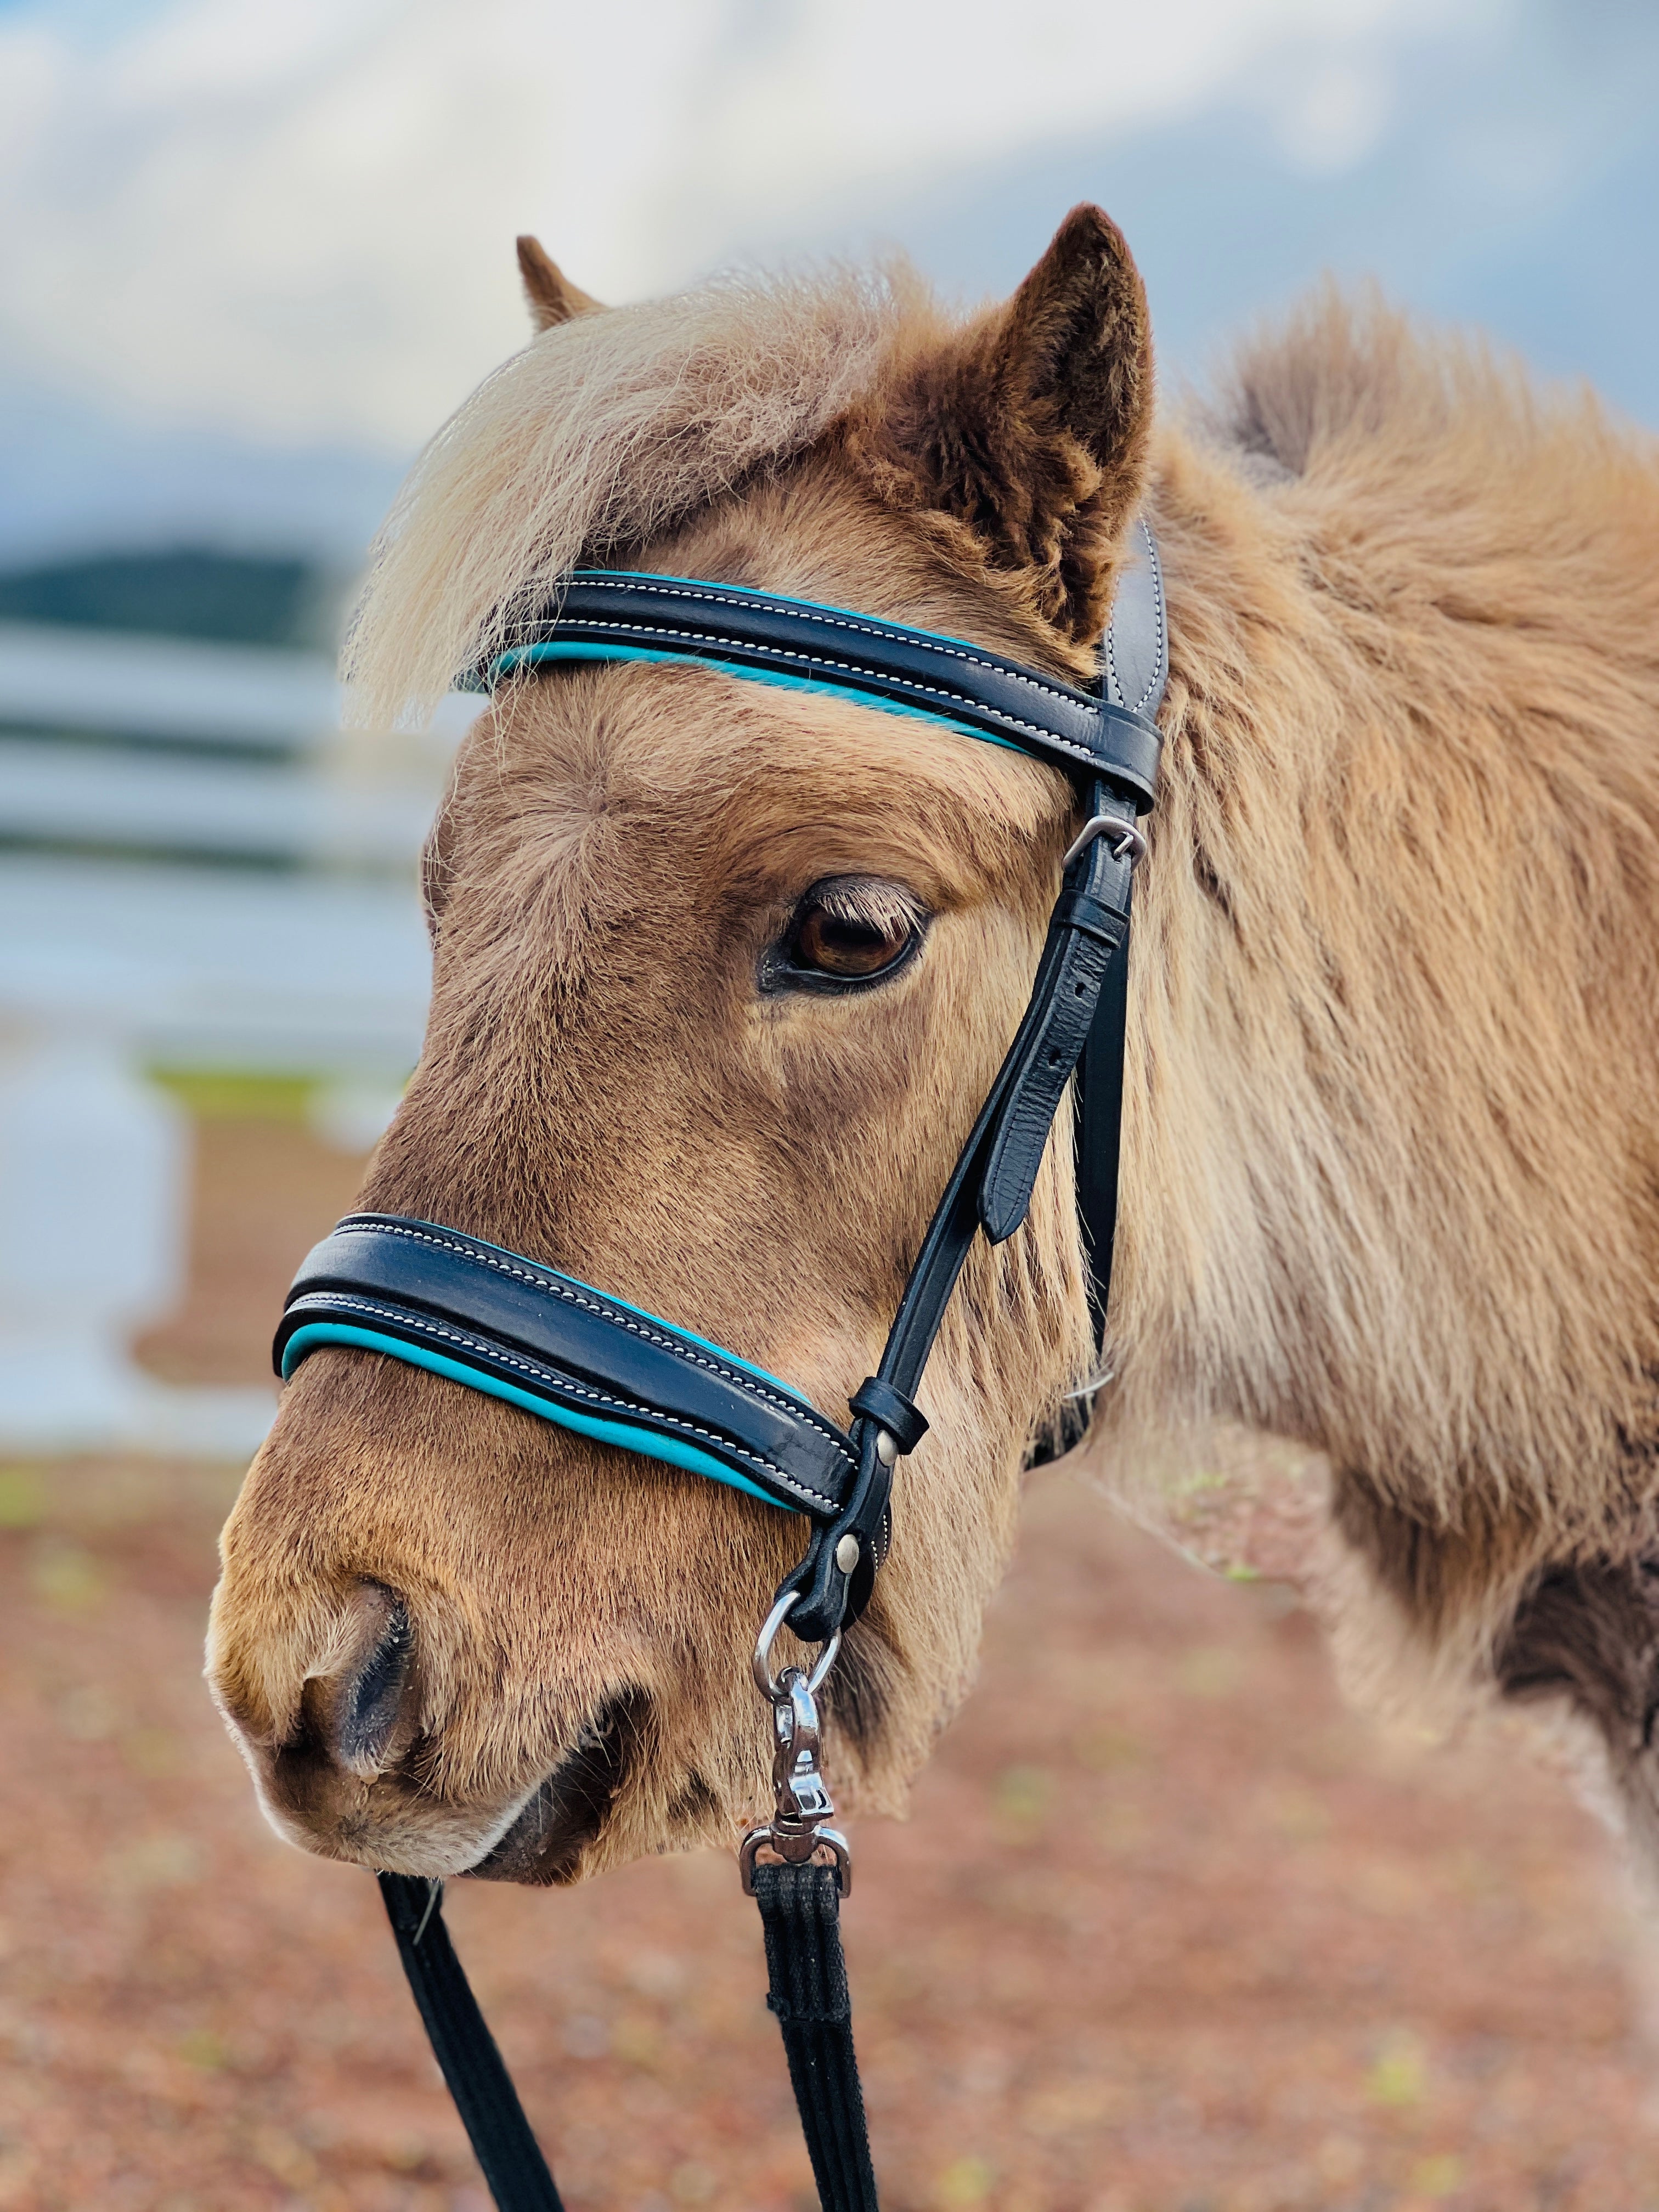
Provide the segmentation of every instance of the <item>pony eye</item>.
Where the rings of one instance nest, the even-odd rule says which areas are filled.
[[[913,896],[898,886],[854,878],[834,880],[813,886],[799,904],[779,954],[769,963],[773,987],[830,988],[876,981],[902,965],[920,944],[926,916]]]
[[[796,966],[835,977],[866,979],[880,973],[908,951],[913,932],[909,926],[842,917],[821,905],[808,912],[799,922],[791,949]]]

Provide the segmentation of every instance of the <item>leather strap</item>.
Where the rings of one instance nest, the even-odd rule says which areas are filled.
[[[1077,1074],[1073,1111],[1078,1200],[1090,1274],[1091,1299],[1097,1344],[1103,1345],[1117,1217],[1127,998],[1128,938],[1126,927],[1122,943],[1109,964],[1090,1034]],[[1138,714],[1154,717],[1162,703],[1169,675],[1169,636],[1162,573],[1155,538],[1144,516],[1137,518],[1133,556],[1121,572],[1103,653],[1103,683],[1108,699]],[[1131,885],[1125,884],[1122,911],[1127,922]]]
[[[1090,1303],[1097,1348],[1103,1350],[1117,1225],[1127,999],[1129,889],[1126,886],[1123,940],[1108,964],[1093,1022],[1076,1075],[1073,1109],[1076,1191],[1088,1273]]]
[[[763,680],[855,695],[861,702],[939,721],[1031,753],[1081,781],[1105,779],[1139,811],[1152,805],[1160,742],[1156,725],[1121,695],[1091,696],[1054,677],[963,641],[831,608],[730,586],[619,572],[576,571],[564,582],[552,604],[514,630],[512,644],[478,679],[492,685],[522,669],[559,659],[698,659]]]
[[[1109,705],[1144,719],[1154,718],[1164,696],[1169,673],[1169,635],[1163,576],[1155,535],[1143,514],[1135,519],[1126,559],[1115,583],[1114,604],[1102,650],[1103,696]]]
[[[1132,861],[1103,836],[1085,844],[1066,871],[1024,1018],[936,1210],[893,1321],[876,1381],[912,1402],[969,1249],[981,1226],[993,1243],[1006,1240],[1023,1222],[1054,1112],[1091,1032],[1107,969],[1127,940]],[[878,1420],[864,1413],[853,1431],[860,1449],[859,1478],[839,1517],[816,1528],[803,1559],[779,1589],[797,1594],[789,1618],[793,1632],[809,1640],[823,1640],[863,1611],[886,1548],[893,1462],[881,1457]],[[1098,786],[1090,797],[1097,813],[1106,797]],[[855,1554],[842,1548],[848,1535],[857,1540]]]
[[[289,1291],[273,1348],[276,1368],[286,1378],[309,1352],[328,1343],[370,1349],[449,1376],[568,1427],[702,1473],[817,1518],[834,1518],[852,1488],[858,1457],[851,1440],[787,1385],[691,1334],[562,1273],[451,1229],[410,1218],[364,1213],[348,1217],[307,1256]]]
[[[1079,1197],[1097,1340],[1104,1329],[1116,1218],[1133,854],[1124,840],[1100,836],[1075,855],[1066,872],[1024,1018],[950,1179],[919,1253],[891,1328],[876,1380],[908,1404],[917,1388],[973,1237],[981,1226],[994,1243],[1007,1237],[1023,1221],[1059,1100],[1083,1056],[1075,1114]],[[805,1557],[780,1589],[797,1594],[789,1624],[809,1641],[826,1638],[866,1609],[890,1540],[893,1462],[879,1454],[875,1419],[856,1423],[860,1476],[838,1519],[816,1528]],[[1168,682],[1168,635],[1162,576],[1154,537],[1144,518],[1137,518],[1134,553],[1121,572],[1103,654],[1103,684],[1109,703],[1138,717],[1155,715]],[[1113,811],[1112,787],[1099,781],[1086,793],[1091,821]],[[857,1539],[850,1565],[842,1540]],[[902,1451],[911,1449],[888,1422]]]

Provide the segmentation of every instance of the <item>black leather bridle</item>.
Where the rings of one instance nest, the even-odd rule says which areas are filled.
[[[424,1367],[582,1433],[701,1473],[805,1516],[811,1529],[803,1558],[783,1582],[757,1650],[757,1680],[775,1711],[777,1811],[743,1846],[744,1884],[762,1903],[772,1990],[825,2212],[875,2212],[836,1917],[851,1868],[818,1768],[816,1697],[844,1628],[864,1611],[890,1543],[893,1472],[927,1430],[915,1396],[953,1289],[976,1235],[1001,1243],[1024,1222],[1050,1128],[1067,1083],[1079,1073],[1077,1182],[1097,1326],[1104,1322],[1115,1219],[1131,885],[1154,792],[1168,653],[1162,579],[1152,531],[1139,520],[1104,642],[1099,696],[967,643],[841,611],[709,581],[580,570],[484,672],[486,685],[562,660],[700,660],[744,678],[835,694],[1012,746],[1065,770],[1082,807],[1024,1016],[951,1174],[910,1273],[878,1369],[852,1395],[844,1431],[786,1382],[702,1338],[549,1267],[437,1223],[379,1214],[350,1215],[308,1255],[289,1292],[274,1348],[283,1376],[325,1344],[371,1350]],[[544,2212],[559,2199],[443,1930],[435,1885],[382,1875],[389,1911],[422,2015],[500,2206]],[[799,1638],[825,1646],[815,1668],[770,1674],[770,1645],[784,1622]]]

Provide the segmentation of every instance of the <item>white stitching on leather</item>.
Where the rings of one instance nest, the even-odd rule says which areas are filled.
[[[1141,715],[1160,690],[1167,665],[1164,595],[1156,542],[1144,515],[1138,518],[1152,578],[1154,611],[1157,625],[1153,667],[1140,697],[1131,705],[1126,696],[1118,670],[1115,649],[1115,601],[1104,640],[1110,694],[1130,712]]]
[[[1086,696],[1052,685],[1009,664],[991,660],[950,641],[903,630],[902,627],[862,621],[824,609],[803,607],[756,593],[737,596],[662,582],[584,574],[573,577],[571,582],[585,588],[623,592],[642,589],[702,604],[762,610],[784,617],[842,628],[854,633],[935,652],[1020,684],[1060,702],[1085,710],[1092,707]]]
[[[348,1232],[398,1236],[488,1267],[531,1285],[547,1290],[691,1364],[705,1368],[786,1415],[804,1419],[821,1431],[850,1468],[856,1464],[833,1425],[805,1402],[767,1389],[756,1377],[711,1358],[677,1338],[653,1331],[635,1316],[599,1297],[586,1296],[572,1284],[535,1270],[533,1267],[510,1263],[503,1256],[406,1225],[368,1221],[350,1222]]]
[[[649,1415],[651,1420],[720,1446],[799,1497],[832,1512],[839,1509],[837,1501],[731,1438],[660,1410],[608,1395],[563,1375],[549,1363],[532,1361],[510,1353],[488,1340],[431,1322],[392,1305],[331,1291],[308,1294],[326,1301],[329,1308],[348,1310],[435,1337],[534,1377],[555,1376],[561,1390],[623,1413]],[[306,1300],[302,1295],[297,1308],[303,1314]]]
[[[709,634],[677,630],[665,624],[627,623],[601,618],[580,617],[580,626],[589,630],[611,631],[684,643],[719,646],[750,654],[859,677],[869,673],[853,664],[777,647]],[[1103,765],[1097,755],[1083,745],[964,694],[907,678],[884,678],[912,691],[969,708],[1001,725],[1064,750],[1092,767]],[[1078,712],[1088,711],[1097,720],[1103,720],[1097,708],[1086,702]]]
[[[1165,600],[1160,565],[1155,538],[1144,515],[1139,518],[1153,584],[1153,594],[1157,628],[1157,643],[1152,672],[1133,711],[1142,714],[1160,688],[1161,678],[1167,673],[1167,641],[1165,629]]]

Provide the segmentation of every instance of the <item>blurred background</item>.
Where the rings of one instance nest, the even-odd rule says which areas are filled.
[[[302,1863],[266,1838],[195,1678],[215,1525],[272,1409],[264,1348],[280,1290],[306,1246],[343,1208],[418,1050],[427,979],[414,864],[463,715],[421,735],[339,732],[332,655],[372,531],[421,441],[526,332],[512,239],[532,229],[581,287],[623,301],[739,260],[904,248],[941,287],[970,299],[1016,283],[1072,203],[1096,198],[1122,222],[1149,283],[1166,392],[1201,386],[1228,341],[1328,271],[1486,331],[1551,378],[1589,380],[1627,417],[1659,425],[1659,11],[1650,0],[0,0],[0,1561],[8,1778],[0,1875],[0,2205],[481,2205],[358,1878]],[[963,1841],[943,1869],[903,1836],[878,1839],[862,1970],[896,2203],[1109,2212],[1291,2206],[1659,2206],[1640,2014],[1609,1863],[1559,1787],[1498,1747],[1389,1742],[1338,1712],[1306,1620],[1285,1589],[1210,1583],[1100,1515],[1063,1474],[1046,1478],[979,1700],[927,1784]],[[744,1919],[706,1868],[648,1868],[561,1906],[488,1892],[457,1909],[529,2068],[530,2095],[584,2205],[796,2204],[805,2183]],[[1101,2004],[1079,2039],[1043,2002],[1085,1952]]]
[[[942,287],[970,298],[1010,289],[1075,200],[1097,198],[1122,222],[1148,278],[1166,386],[1200,385],[1231,333],[1281,307],[1327,269],[1486,329],[1553,377],[1589,377],[1619,409],[1659,421],[1659,9],[1633,0],[1179,0],[1150,9],[1083,1],[650,0],[600,11],[541,0],[295,0],[279,10],[237,0],[0,0],[0,1437],[49,1445],[118,1441],[233,1451],[257,1440],[270,1401],[256,1375],[161,1378],[126,1348],[185,1298],[190,1138],[204,1105],[288,1108],[347,1151],[372,1139],[417,1050],[425,972],[410,873],[459,719],[426,738],[339,738],[330,662],[376,520],[422,441],[526,332],[511,240],[532,228],[585,289],[620,301],[744,259],[904,248]]]

